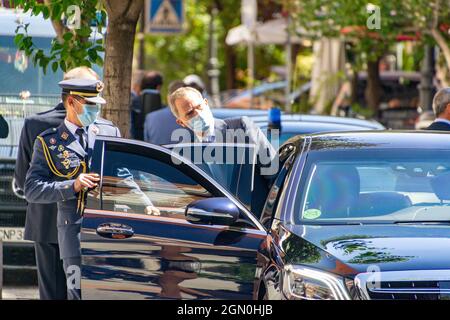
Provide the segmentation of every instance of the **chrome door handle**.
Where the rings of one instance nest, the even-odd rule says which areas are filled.
[[[115,239],[124,239],[132,237],[134,234],[134,230],[129,226],[121,224],[113,223],[106,223],[99,225],[96,230],[96,231],[98,235],[106,238]]]

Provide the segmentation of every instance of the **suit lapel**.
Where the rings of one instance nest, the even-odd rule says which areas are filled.
[[[64,140],[65,147],[75,152],[79,155],[84,158],[86,154],[86,153],[81,145],[77,140],[74,135],[70,132],[63,122],[58,128],[58,133],[59,137],[63,142]]]

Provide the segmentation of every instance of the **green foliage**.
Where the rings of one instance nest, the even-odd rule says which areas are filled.
[[[215,1],[221,6],[215,24],[218,42],[218,57],[220,73],[220,88],[226,88],[227,69],[233,67],[226,64],[226,50],[225,40],[228,30],[240,24],[240,12],[241,0],[222,0],[218,1],[204,0],[186,0],[186,31],[182,34],[170,36],[149,34],[145,35],[146,60],[145,64],[148,69],[154,69],[163,73],[166,85],[173,80],[182,79],[187,75],[193,73],[200,75],[206,81],[207,77],[209,53],[208,47],[209,35],[210,7]],[[262,79],[270,76],[270,65],[284,64],[284,50],[282,46],[262,46],[255,49],[255,56],[256,78]],[[245,45],[233,47],[227,50],[232,50],[236,56],[234,70],[234,74],[238,81],[239,86],[246,86],[247,53]]]
[[[398,41],[398,35],[420,35],[420,42],[430,42],[431,38],[427,35],[431,29],[437,27],[438,23],[448,21],[448,15],[450,11],[450,4],[444,1],[416,0],[389,1],[377,0],[309,0],[298,2],[298,7],[292,12],[298,24],[313,32],[318,36],[325,36],[334,37],[341,36],[344,30],[353,27],[353,31],[345,33],[347,38],[353,40],[354,46],[352,50],[357,53],[365,53],[364,59],[374,61],[385,53],[390,46]],[[368,29],[368,21],[375,11],[368,10],[375,5],[380,9],[379,19],[380,29]],[[435,8],[439,5],[436,18],[434,20]]]
[[[58,69],[65,70],[78,66],[86,66],[91,67],[94,63],[102,67],[103,61],[101,54],[104,50],[103,45],[103,39],[93,40],[89,38],[92,32],[91,23],[96,26],[98,34],[101,35],[102,31],[106,24],[106,13],[101,6],[99,0],[51,0],[48,4],[39,2],[38,0],[14,0],[14,4],[18,7],[22,7],[24,11],[36,16],[41,14],[46,19],[51,19],[57,32],[58,37],[53,40],[50,52],[45,52],[34,44],[32,37],[28,35],[28,24],[22,24],[17,27],[14,41],[19,50],[23,50],[27,56],[31,57],[34,64],[40,66],[45,73],[49,65],[51,65],[51,70],[55,73]],[[74,24],[79,23],[79,28],[69,29],[66,24],[66,21],[74,22]],[[78,6],[80,13],[79,20],[76,15],[76,11],[73,10],[74,6]]]

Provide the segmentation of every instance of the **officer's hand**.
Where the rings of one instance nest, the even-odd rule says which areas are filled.
[[[150,205],[145,208],[145,212],[147,215],[151,215],[160,216],[160,211],[159,209],[155,207]]]
[[[100,179],[99,175],[95,173],[91,173],[87,174],[80,174],[75,181],[74,186],[74,191],[77,193],[81,191],[82,189],[87,188],[94,188],[98,185],[97,182],[101,180]]]

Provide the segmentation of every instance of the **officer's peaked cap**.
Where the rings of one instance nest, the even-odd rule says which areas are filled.
[[[59,82],[59,86],[62,88],[62,92],[67,94],[79,96],[83,98],[87,101],[93,103],[104,104],[107,102],[100,95],[104,87],[103,81],[97,80],[79,78],[64,80]]]

